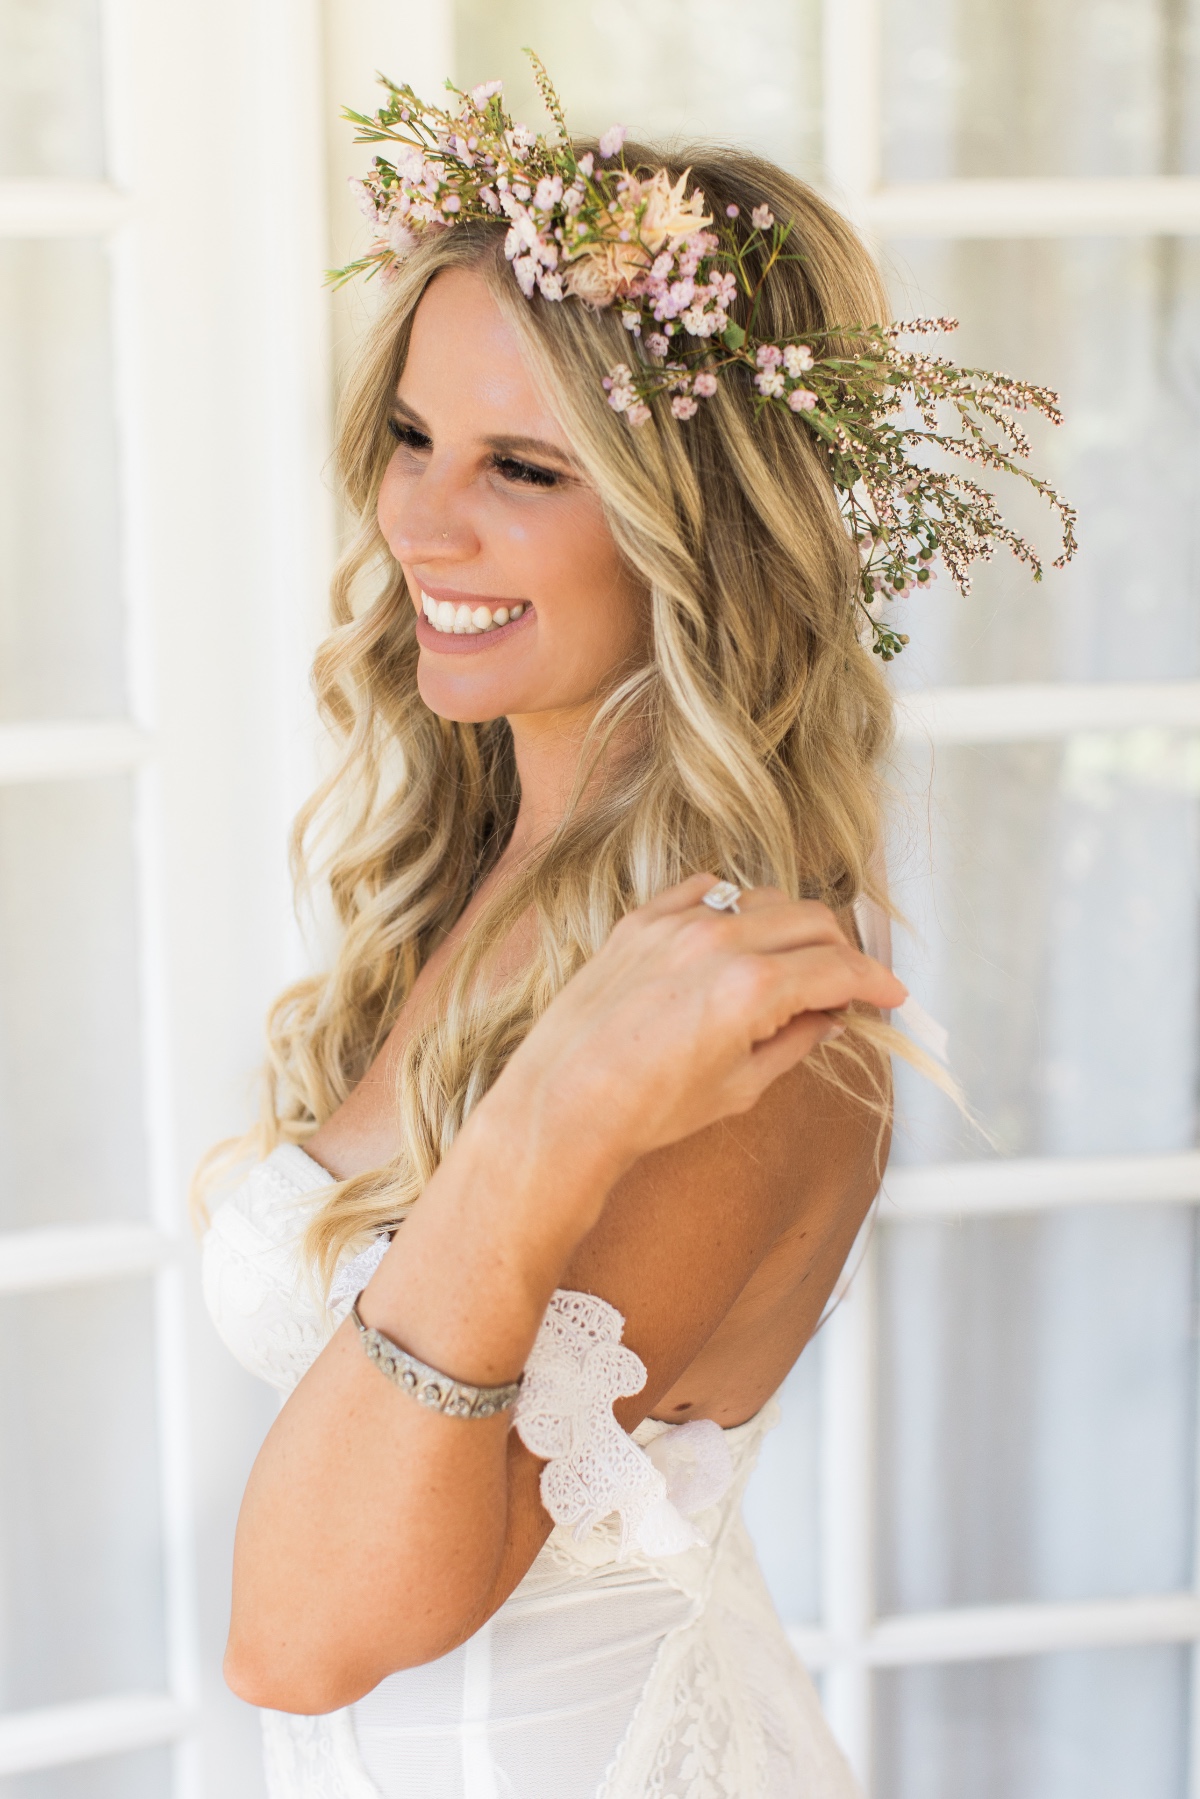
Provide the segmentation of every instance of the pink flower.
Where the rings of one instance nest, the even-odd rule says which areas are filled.
[[[810,390],[798,386],[787,395],[787,403],[792,410],[797,412],[813,410],[817,404],[817,395]]]
[[[648,351],[653,355],[661,357],[667,354],[669,347],[669,339],[661,333],[651,333],[645,340]]]
[[[626,415],[628,421],[631,426],[638,427],[649,421],[651,414],[649,407],[642,402],[636,402],[627,408]]]
[[[589,178],[592,176],[594,165],[594,158],[592,152],[588,152],[580,158],[577,166],[580,173]]]
[[[697,401],[688,394],[678,394],[671,401],[671,412],[677,419],[685,420],[694,416],[698,410]]]
[[[811,350],[805,345],[787,345],[783,352],[783,361],[787,374],[795,378],[811,369],[814,365],[814,359]]]
[[[736,203],[730,203],[725,209],[727,218],[734,219],[740,216],[740,208]]]
[[[471,90],[471,99],[476,109],[482,110],[492,96],[502,92],[504,84],[499,80],[482,83]]]
[[[759,373],[755,378],[755,384],[760,394],[767,398],[774,398],[783,396],[785,386],[784,377],[779,370],[771,368]]]
[[[756,362],[758,367],[763,370],[777,367],[783,360],[783,352],[775,345],[766,344],[759,347],[756,353]]]
[[[757,231],[766,231],[774,225],[774,216],[767,204],[762,204],[753,209],[751,216],[753,225]]]
[[[613,125],[600,136],[599,143],[599,154],[604,159],[612,158],[622,147],[627,135],[627,128],[622,125]]]
[[[693,384],[693,390],[696,395],[702,398],[712,397],[716,393],[718,384],[716,375],[708,370],[696,375]]]

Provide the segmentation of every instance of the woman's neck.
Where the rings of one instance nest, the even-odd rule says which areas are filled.
[[[520,715],[509,718],[521,795],[517,820],[503,860],[520,859],[551,835],[564,818],[576,787],[588,730],[596,714],[595,704],[584,708]],[[605,761],[610,767],[614,748],[618,755],[629,739],[629,729],[622,729],[607,748]],[[601,768],[591,772],[583,792],[593,792],[604,776]]]

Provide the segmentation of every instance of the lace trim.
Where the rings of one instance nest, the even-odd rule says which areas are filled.
[[[727,1488],[733,1475],[732,1460],[717,1426],[718,1451],[708,1431],[662,1426],[649,1454],[618,1426],[612,1410],[615,1400],[642,1390],[648,1374],[640,1358],[621,1342],[625,1321],[617,1309],[595,1295],[559,1289],[553,1296],[530,1356],[513,1421],[524,1446],[547,1461],[540,1478],[541,1499],[550,1517],[581,1543],[599,1524],[616,1513],[620,1522],[619,1556],[626,1559],[633,1543],[648,1556],[670,1556],[707,1541],[684,1515],[669,1485],[669,1475],[678,1475],[677,1493],[686,1504],[713,1504]],[[673,1458],[668,1442],[693,1430]]]

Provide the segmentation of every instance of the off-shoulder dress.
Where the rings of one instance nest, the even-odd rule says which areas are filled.
[[[269,1799],[856,1799],[857,1787],[830,1733],[810,1680],[789,1646],[760,1574],[740,1513],[740,1498],[764,1435],[779,1415],[775,1402],[733,1430],[700,1420],[673,1427],[648,1419],[627,1435],[613,1418],[613,1400],[642,1386],[646,1369],[621,1340],[624,1321],[614,1307],[588,1293],[556,1292],[531,1354],[514,1428],[546,1463],[541,1492],[556,1526],[520,1586],[470,1641],[437,1661],[392,1675],[357,1704],[319,1717],[263,1712]],[[383,1254],[386,1236],[345,1266],[322,1310],[299,1261],[299,1235],[331,1177],[300,1148],[277,1148],[217,1211],[205,1241],[204,1292],[219,1333],[240,1362],[286,1395],[312,1363]]]

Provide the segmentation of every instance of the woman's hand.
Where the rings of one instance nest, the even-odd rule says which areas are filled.
[[[553,1115],[557,1135],[588,1139],[620,1172],[647,1153],[686,1137],[727,1116],[748,1111],[771,1083],[842,1027],[839,1015],[855,1000],[884,1010],[901,1004],[907,991],[891,972],[848,942],[831,910],[816,902],[795,902],[771,887],[743,893],[738,914],[714,911],[701,903],[714,878],[700,874],[621,919],[601,952],[568,983],[536,1025],[494,1088],[497,1104],[519,1092],[536,1117]]]

